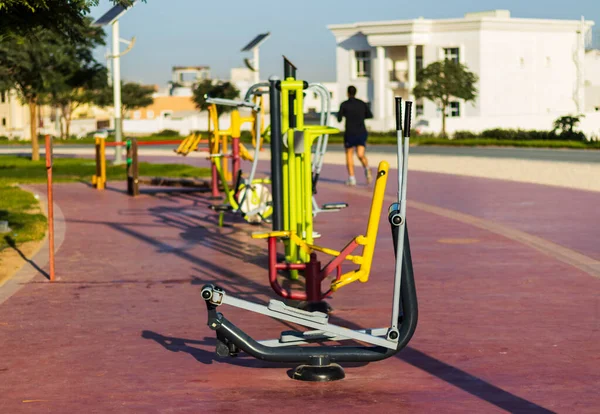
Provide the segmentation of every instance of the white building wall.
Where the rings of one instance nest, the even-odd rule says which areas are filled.
[[[379,119],[367,124],[375,130],[388,130],[394,126],[392,104],[394,94],[408,98],[407,81],[390,82],[389,75],[390,70],[405,70],[409,60],[405,57],[407,45],[417,45],[417,55],[423,56],[423,67],[443,59],[443,48],[459,48],[461,62],[479,77],[477,101],[470,103],[461,102],[461,115],[452,124],[465,120],[464,126],[482,123],[469,120],[476,117],[491,123],[489,127],[497,127],[497,121],[522,116],[543,119],[547,116],[556,117],[600,108],[600,79],[597,84],[586,78],[588,83],[584,89],[582,73],[596,72],[600,78],[600,57],[598,61],[588,58],[587,68],[583,68],[583,36],[577,32],[590,30],[594,22],[511,18],[508,10],[497,10],[484,13],[470,13],[461,19],[428,20],[424,19],[357,23],[329,26],[336,38],[337,78],[341,92],[349,84],[357,82],[352,76],[355,69],[354,52],[372,47],[372,80],[364,80],[366,89],[363,99],[373,102],[373,112]],[[424,113],[420,120],[441,124],[441,113],[434,103],[424,99]],[[375,50],[384,51],[385,69],[381,78]],[[375,83],[378,91],[384,92],[373,93]],[[585,91],[590,95],[585,101]]]
[[[574,55],[577,45],[577,33],[552,32],[491,31],[482,31],[480,96],[481,116],[504,116],[575,113],[577,108],[575,97],[577,82],[576,66],[574,62]]]
[[[371,62],[374,62],[376,51],[367,41],[367,37],[359,33],[348,37],[337,38],[338,47],[336,49],[337,93],[340,105],[346,98],[346,93],[348,86],[352,85],[357,88],[357,98],[367,102],[372,102],[374,99],[374,95],[372,78],[356,78],[355,67],[355,51],[371,51]],[[377,69],[371,65],[371,75]]]
[[[587,112],[596,111],[600,111],[600,50],[591,50],[586,53],[585,62],[585,101],[586,99],[585,107]]]
[[[430,35],[430,43],[423,46],[423,67],[440,60],[444,59],[444,48],[459,48],[460,62],[467,66],[470,71],[481,77],[482,67],[481,63],[482,57],[481,31],[477,30],[470,30],[468,31],[437,32]],[[481,116],[482,110],[479,98],[474,102],[467,103],[461,102],[461,117],[470,116]],[[441,118],[441,112],[433,102],[426,100],[424,102],[424,114],[423,118]],[[480,84],[476,85],[479,89]]]

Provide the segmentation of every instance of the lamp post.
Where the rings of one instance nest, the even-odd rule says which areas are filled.
[[[115,164],[122,164],[122,152],[120,144],[122,142],[121,101],[120,57],[129,52],[132,48],[135,42],[135,37],[130,42],[119,38],[119,19],[132,7],[138,2],[135,0],[128,8],[121,5],[117,5],[112,8],[101,17],[93,23],[93,26],[101,27],[111,25],[112,30],[112,62],[114,113],[115,139],[117,144],[115,147]],[[120,42],[122,41],[128,44],[128,48],[122,53],[120,51]]]
[[[244,62],[249,69],[253,72],[255,84],[260,82],[259,54],[259,46],[270,36],[270,32],[257,35],[254,39],[243,48],[240,50],[243,52],[248,52],[252,51],[253,55],[252,62],[248,59],[244,59]]]

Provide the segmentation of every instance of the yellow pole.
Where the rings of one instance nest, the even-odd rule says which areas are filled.
[[[389,162],[383,161],[379,163],[373,197],[366,234],[363,240],[357,240],[360,244],[364,244],[363,256],[363,262],[360,267],[361,275],[360,282],[368,281],[372,263],[373,256],[375,248],[378,230],[384,198],[387,181],[389,173]]]

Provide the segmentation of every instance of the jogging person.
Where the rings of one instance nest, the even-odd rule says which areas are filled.
[[[372,174],[369,168],[367,159],[365,155],[365,148],[368,135],[364,121],[373,117],[372,113],[365,102],[356,98],[357,89],[353,86],[349,86],[347,90],[348,99],[341,104],[337,117],[339,123],[345,118],[344,144],[345,148],[347,169],[349,177],[345,184],[352,186],[356,186],[356,180],[354,172],[354,162],[353,155],[355,146],[357,155],[364,169],[365,176],[368,184],[372,182]]]

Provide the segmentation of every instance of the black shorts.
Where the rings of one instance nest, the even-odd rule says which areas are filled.
[[[366,134],[362,136],[345,136],[344,139],[344,144],[345,148],[350,148],[360,146],[366,146],[367,138],[367,134]]]

